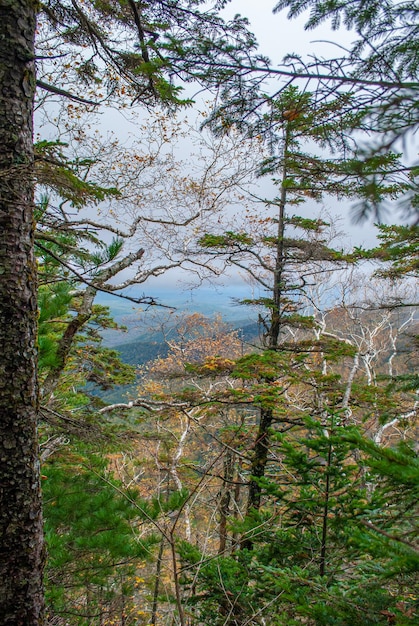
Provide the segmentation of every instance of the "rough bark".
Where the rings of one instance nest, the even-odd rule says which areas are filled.
[[[33,176],[32,125],[35,82],[34,59],[34,41],[36,21],[36,4],[30,0],[2,0],[0,4],[0,626],[41,626],[43,618],[43,595],[42,590],[43,544],[38,450],[36,425],[37,417],[36,332],[37,324],[36,267],[33,250]]]

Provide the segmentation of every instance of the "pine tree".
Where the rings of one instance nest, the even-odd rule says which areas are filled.
[[[325,220],[308,219],[289,214],[289,208],[313,195],[321,198],[322,192],[351,196],[357,193],[356,182],[340,179],[345,164],[337,160],[325,161],[303,152],[301,144],[307,136],[322,143],[322,109],[316,112],[309,95],[292,89],[276,105],[268,123],[281,119],[284,127],[276,151],[263,165],[263,171],[273,173],[282,193],[268,208],[277,207],[278,216],[266,218],[259,213],[253,218],[257,228],[205,235],[200,243],[247,272],[261,288],[262,296],[244,302],[267,307],[259,314],[262,348],[237,360],[229,375],[242,381],[243,387],[231,393],[230,400],[242,401],[258,421],[250,431],[254,445],[247,441],[247,457],[242,470],[247,470],[249,494],[243,522],[228,520],[233,533],[241,533],[240,550],[207,562],[198,550],[183,544],[181,552],[195,575],[193,564],[199,564],[199,575],[194,576],[195,594],[190,598],[204,624],[257,624],[260,614],[272,624],[383,623],[397,615],[401,623],[413,623],[417,616],[406,585],[402,585],[398,597],[391,593],[397,577],[389,565],[392,557],[383,554],[379,565],[390,575],[387,581],[369,566],[373,551],[366,533],[370,512],[383,494],[378,487],[375,493],[365,469],[372,461],[366,450],[373,445],[348,423],[355,421],[360,425],[373,414],[384,420],[397,407],[390,388],[374,379],[374,384],[354,367],[360,354],[356,344],[347,338],[343,329],[320,316],[321,304],[312,300],[310,278],[317,283],[357,257],[329,247]],[[414,560],[415,546],[411,545],[409,554]],[[372,485],[381,483],[376,472]],[[331,141],[332,122],[326,133]],[[412,572],[407,565],[409,581]]]
[[[405,190],[397,204],[397,209],[405,220],[417,222],[417,166],[405,158],[402,167],[388,169],[386,173],[376,164],[376,157],[387,153],[391,147],[405,154],[405,144],[401,142],[414,135],[418,122],[416,106],[417,94],[419,88],[417,55],[418,49],[417,24],[417,8],[414,3],[389,0],[382,2],[366,2],[362,0],[335,2],[319,0],[282,0],[276,3],[274,11],[279,12],[288,9],[288,18],[292,19],[307,12],[305,29],[314,29],[324,23],[330,23],[334,32],[344,28],[354,33],[352,42],[346,51],[340,50],[335,57],[319,58],[315,53],[308,61],[292,54],[283,68],[286,74],[291,75],[296,79],[300,74],[312,82],[320,98],[336,97],[337,92],[346,94],[350,85],[353,98],[352,104],[357,109],[359,116],[354,128],[356,168],[365,181],[365,199],[357,208],[357,217],[375,216],[382,220],[395,209],[394,204],[388,206],[381,201],[379,189],[382,183],[387,184],[395,177],[404,184]]]

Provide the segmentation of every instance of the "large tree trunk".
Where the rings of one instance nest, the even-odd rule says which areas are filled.
[[[43,542],[36,421],[37,417],[36,333],[37,324],[36,269],[33,247],[33,166],[32,133],[33,103],[35,87],[34,56],[34,41],[36,21],[36,3],[32,0],[1,0],[0,7],[0,538],[0,626],[40,626],[43,618],[42,570],[43,566]]]

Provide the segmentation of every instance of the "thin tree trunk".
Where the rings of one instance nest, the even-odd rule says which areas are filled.
[[[50,370],[43,384],[41,391],[41,399],[47,401],[59,383],[60,378],[69,358],[70,352],[74,345],[78,333],[82,330],[92,317],[95,297],[98,290],[102,287],[110,287],[106,283],[113,278],[120,272],[129,267],[143,256],[144,250],[142,249],[127,255],[118,261],[114,262],[111,266],[100,271],[91,281],[84,291],[79,309],[76,314],[69,323],[57,346],[56,363]]]
[[[253,509],[257,510],[260,508],[261,496],[261,488],[259,483],[259,479],[264,478],[270,444],[269,432],[273,419],[272,410],[268,409],[262,409],[261,413],[257,438],[255,443],[251,471],[252,477],[249,484],[249,491],[247,507],[248,513]]]
[[[275,269],[273,275],[273,282],[272,295],[273,299],[270,325],[267,339],[269,348],[277,349],[282,323],[282,318],[284,313],[283,306],[283,288],[284,290],[283,277],[286,262],[284,242],[285,224],[285,212],[287,200],[287,188],[284,183],[287,177],[287,170],[285,162],[282,169],[282,185],[278,208],[278,218]],[[286,130],[284,145],[284,156],[287,153],[289,141],[289,132]]]
[[[252,512],[260,509],[262,491],[259,480],[264,477],[267,465],[270,442],[269,431],[272,425],[273,419],[272,409],[262,409],[261,412],[257,437],[254,448],[251,469],[251,478],[249,483],[249,487],[246,514],[251,516]],[[241,548],[251,550],[253,543],[250,538],[244,538],[241,543]]]
[[[242,466],[242,461],[239,457],[237,465],[237,476],[235,484],[233,505],[234,505],[233,515],[235,520],[239,519],[240,506],[241,494],[241,489],[243,484],[241,476]],[[232,546],[231,553],[233,554],[240,545],[238,533],[234,532],[232,535]]]
[[[178,568],[175,541],[173,530],[170,534],[170,546],[172,559],[173,575],[173,579],[175,590],[176,608],[177,608],[180,626],[186,626],[185,617],[182,600],[181,588],[179,578],[179,572]]]
[[[284,241],[285,223],[285,214],[287,199],[287,188],[285,184],[287,174],[286,159],[282,169],[282,185],[278,208],[278,219],[275,268],[273,274],[271,321],[267,329],[266,344],[269,349],[277,350],[278,348],[284,312],[284,271],[287,260],[285,253]],[[251,468],[251,478],[249,486],[247,509],[247,515],[251,514],[252,510],[259,510],[261,499],[261,489],[259,479],[263,478],[265,474],[270,446],[269,431],[273,422],[273,410],[261,408],[258,432],[253,452]],[[289,131],[287,128],[285,132],[283,152],[286,158],[290,137]],[[241,543],[241,548],[251,549],[252,545],[251,539],[245,537]]]
[[[36,23],[36,3],[31,0],[3,0],[0,7],[0,356],[0,626],[38,626],[42,624],[44,607],[42,581],[43,559],[43,542],[37,431],[38,396],[36,363],[37,295],[36,266],[33,249],[33,103],[35,87],[34,52],[34,40]]]
[[[325,497],[323,511],[322,532],[319,573],[323,577],[326,573],[326,560],[327,546],[328,524],[328,515],[330,492],[330,474],[332,458],[332,444],[329,442],[326,470]]]
[[[57,385],[68,360],[71,349],[73,347],[77,333],[80,332],[92,316],[93,305],[96,294],[96,290],[89,286],[84,292],[80,309],[68,325],[57,346],[56,364],[49,371],[41,390],[41,398],[43,397],[47,400],[54,391]]]
[[[218,553],[222,555],[225,553],[227,542],[227,521],[230,511],[231,491],[232,487],[231,487],[234,475],[234,460],[232,452],[229,448],[227,448],[224,463],[224,481],[221,490],[219,509],[220,514],[219,527],[219,544]]]
[[[163,536],[160,543],[159,550],[156,565],[156,574],[154,587],[153,594],[153,601],[152,608],[151,625],[156,626],[157,622],[157,614],[159,593],[163,555],[164,546],[165,540]]]

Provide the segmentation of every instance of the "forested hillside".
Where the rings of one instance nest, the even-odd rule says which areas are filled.
[[[273,3],[265,19],[278,21],[278,38],[296,19],[310,29],[330,27],[331,56],[318,52],[318,40],[307,54],[292,47],[284,60],[263,55],[245,15],[233,15],[228,1],[47,0],[43,4],[10,0],[0,6],[0,174],[0,403],[0,626],[412,626],[419,621],[418,269],[419,209],[417,180],[418,8],[415,2],[290,0]],[[376,242],[368,246],[347,237],[348,215]]]

